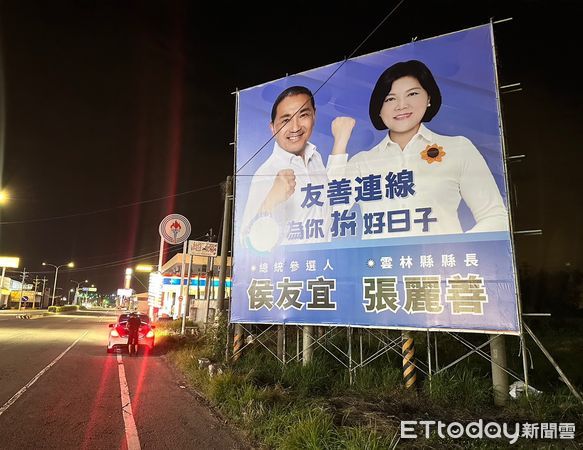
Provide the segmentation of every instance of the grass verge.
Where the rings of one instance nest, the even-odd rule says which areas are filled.
[[[571,441],[519,439],[511,448],[565,448],[565,443],[575,448],[581,444],[581,431],[583,427],[583,407],[564,389],[512,402],[505,408],[495,408],[492,403],[491,380],[480,365],[461,364],[428,380],[419,373],[418,389],[409,393],[402,388],[398,357],[380,358],[356,372],[351,384],[346,369],[327,352],[317,351],[311,364],[304,366],[298,363],[282,364],[261,347],[251,347],[236,364],[221,366],[221,373],[211,376],[208,368],[200,368],[200,361],[207,358],[213,361],[221,361],[224,351],[225,336],[217,329],[184,337],[177,337],[169,325],[165,343],[169,359],[185,373],[190,383],[200,392],[228,419],[247,434],[257,448],[276,449],[334,449],[450,448],[455,449],[510,448],[509,440],[503,437],[497,439],[441,438],[435,429],[425,438],[423,428],[416,428],[418,439],[401,439],[401,420],[430,420],[468,424],[482,418],[484,423],[575,423],[577,438]]]

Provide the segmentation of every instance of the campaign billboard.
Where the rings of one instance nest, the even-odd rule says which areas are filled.
[[[231,322],[243,323],[342,325],[365,327],[517,333],[519,329],[517,294],[492,29],[489,24],[353,58],[237,92],[237,133],[235,171],[234,253]]]

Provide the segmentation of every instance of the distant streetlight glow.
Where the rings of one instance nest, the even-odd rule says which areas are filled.
[[[0,205],[1,205],[5,204],[8,200],[9,198],[8,194],[5,190],[1,190],[3,191],[0,191]]]
[[[66,267],[73,268],[75,263],[71,262],[60,265],[55,265],[50,263],[42,262],[43,267],[44,266],[50,266],[55,268],[55,274],[53,292],[52,297],[51,306],[54,306],[56,288],[57,282],[58,272],[61,267]]]

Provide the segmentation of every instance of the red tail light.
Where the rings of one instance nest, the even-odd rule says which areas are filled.
[[[127,329],[124,327],[126,326],[118,325],[115,329],[114,331],[117,331],[118,335],[118,336],[122,337],[127,335]]]
[[[119,334],[115,328],[114,327],[111,331],[111,336],[115,337],[119,337]]]
[[[146,335],[147,338],[151,338],[154,337],[154,333],[153,330],[149,329],[149,330]]]

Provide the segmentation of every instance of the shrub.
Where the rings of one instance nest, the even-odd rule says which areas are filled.
[[[76,305],[65,305],[63,306],[49,306],[48,308],[48,312],[57,313],[65,312],[78,311],[80,306]]]

